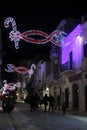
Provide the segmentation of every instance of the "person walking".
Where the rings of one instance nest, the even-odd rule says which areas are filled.
[[[35,99],[35,109],[36,111],[39,106],[40,98],[37,92],[34,93]]]
[[[30,112],[34,112],[35,110],[35,97],[33,92],[31,92],[29,96],[29,100],[30,108]]]
[[[62,104],[62,110],[64,116],[66,113],[66,103],[64,101]]]
[[[49,97],[49,112],[54,112],[54,105],[55,99],[51,94]]]
[[[48,112],[47,111],[48,99],[48,97],[46,93],[45,96],[43,98],[44,108],[44,112]]]

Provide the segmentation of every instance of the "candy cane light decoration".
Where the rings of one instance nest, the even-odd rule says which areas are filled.
[[[6,18],[4,22],[4,25],[7,29],[9,27],[9,23],[13,24],[12,25],[12,29],[14,29],[9,33],[9,37],[11,40],[12,41],[15,43],[15,48],[18,49],[19,49],[19,45],[20,39],[27,41],[26,42],[38,44],[44,44],[48,42],[50,42],[57,46],[62,46],[60,47],[66,46],[64,44],[64,40],[67,34],[64,32],[60,30],[56,30],[49,35],[46,33],[42,31],[38,30],[30,30],[23,33],[22,34],[18,31],[17,30],[16,22],[15,21],[12,17],[7,17],[9,18]],[[38,35],[44,37],[43,39],[36,39],[29,37],[32,35]]]
[[[7,83],[7,80],[4,80],[3,83],[4,84],[1,90],[2,90],[2,94],[6,94],[8,89],[9,92],[10,91],[14,91],[15,90],[17,86],[16,83]]]
[[[17,28],[15,20],[11,17],[8,17],[6,20],[5,18],[4,25],[7,29],[9,26],[10,21],[12,24],[12,29],[13,29],[9,34],[9,38],[12,40],[10,41],[14,41],[15,45],[15,48],[18,49],[19,47],[19,42],[21,38],[21,35],[19,31],[17,31]]]

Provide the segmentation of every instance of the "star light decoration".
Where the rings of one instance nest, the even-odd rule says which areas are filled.
[[[63,45],[64,45],[64,40],[66,36],[66,33],[61,33],[60,31],[60,33],[55,35],[54,38],[55,41]]]
[[[52,43],[57,46],[63,47],[64,45],[65,47],[64,40],[67,35],[66,33],[60,30],[56,30],[49,35],[46,33],[42,31],[38,30],[30,30],[23,33],[22,34],[18,31],[17,30],[16,22],[15,21],[12,17],[7,17],[9,18],[6,18],[4,22],[4,25],[7,29],[9,27],[9,23],[12,23],[12,28],[13,30],[9,33],[9,37],[11,40],[12,41],[15,43],[15,48],[18,49],[19,49],[19,43],[21,39],[26,41],[26,42],[38,44],[44,44],[50,41]],[[32,36],[30,35],[39,35],[43,37],[45,38],[43,39],[35,39],[28,36]]]

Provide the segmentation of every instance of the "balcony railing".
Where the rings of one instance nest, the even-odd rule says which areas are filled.
[[[72,63],[71,67],[70,64],[71,63],[67,62],[61,66],[61,73],[70,73],[74,72],[73,63]]]

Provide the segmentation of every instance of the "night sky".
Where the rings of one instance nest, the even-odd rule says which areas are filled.
[[[48,35],[52,33],[56,28],[61,21],[62,19],[67,18],[81,19],[82,16],[87,15],[87,10],[86,3],[82,3],[82,1],[76,1],[72,0],[68,1],[61,1],[43,0],[20,0],[0,0],[0,25],[1,33],[2,51],[3,62],[2,65],[2,78],[3,80],[7,78],[8,78],[8,81],[12,81],[11,77],[12,77],[11,73],[9,78],[9,74],[4,71],[4,67],[5,68],[7,64],[11,63],[17,66],[19,65],[18,61],[20,58],[24,58],[30,60],[35,60],[39,59],[48,60],[49,58],[49,54],[51,46],[51,43],[48,43],[41,45],[34,44],[26,42],[22,40],[19,43],[19,45],[20,49],[15,49],[14,46],[13,42],[8,38],[9,36],[10,31],[12,31],[12,27],[6,28],[4,26],[4,20],[8,17],[13,17],[16,22],[17,26],[17,30],[21,33],[25,32],[26,31],[33,30],[33,29],[42,31],[47,33]]]
[[[21,32],[19,33],[22,33],[26,31],[35,29],[36,30],[40,30],[47,33],[47,34],[51,34],[56,28],[62,19],[66,17],[70,18],[81,19],[81,17],[87,13],[87,11],[86,4],[79,1],[79,3],[75,1],[44,1],[40,0],[42,1],[35,0],[37,1],[31,0],[32,1],[28,0],[0,0],[0,27],[2,30],[2,42],[3,50],[7,51],[6,52],[8,63],[11,58],[12,62],[16,57],[22,57],[30,59],[32,59],[36,56],[39,55],[39,56],[43,55],[43,57],[48,58],[49,56],[49,52],[52,44],[48,43],[41,45],[34,44],[26,42],[22,40],[21,40],[19,44],[20,48],[19,50],[15,50],[14,46],[8,37],[11,30],[11,25],[9,28],[5,28],[4,25],[4,20],[8,17],[12,17],[15,19],[17,26],[17,30]]]

